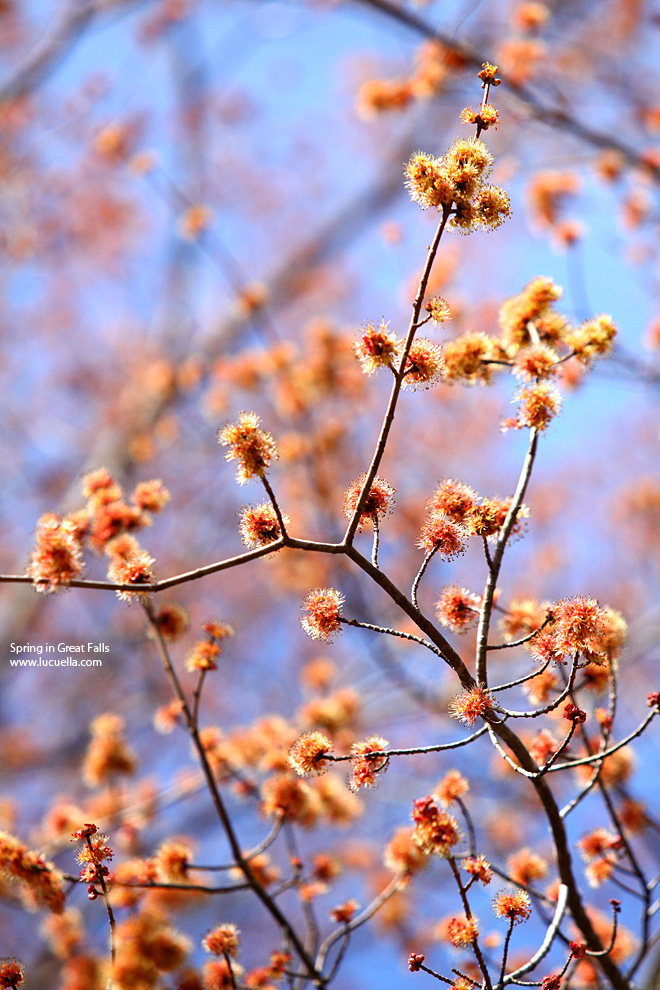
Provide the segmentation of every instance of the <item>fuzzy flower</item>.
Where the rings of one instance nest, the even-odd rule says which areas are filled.
[[[601,314],[577,327],[565,337],[565,343],[574,350],[576,358],[582,364],[587,366],[596,358],[612,351],[612,342],[616,334],[616,328],[611,317]]]
[[[186,658],[186,667],[190,672],[201,671],[211,671],[217,669],[217,659],[220,654],[220,646],[216,643],[205,640],[201,640],[196,642]]]
[[[346,902],[336,907],[330,911],[330,916],[333,921],[344,924],[349,924],[353,918],[359,907],[358,901],[351,899]]]
[[[528,886],[535,880],[543,878],[548,873],[548,864],[542,857],[525,847],[508,859],[507,864],[507,871],[512,881],[519,886]]]
[[[434,326],[447,322],[451,319],[451,313],[448,304],[444,298],[436,296],[428,300],[425,304],[424,309],[430,314],[431,320]]]
[[[112,558],[108,569],[108,579],[112,582],[118,584],[141,585],[150,584],[153,579],[152,565],[155,561],[146,551],[138,550],[126,558],[118,557]],[[130,603],[136,599],[143,600],[146,596],[145,592],[141,592],[136,586],[136,590],[119,590],[115,593],[119,599]]]
[[[487,538],[493,538],[497,537],[506,519],[511,503],[511,498],[507,497],[503,499],[495,497],[489,497],[483,499],[479,505],[474,508],[469,520],[469,529],[475,535]],[[518,510],[515,522],[511,530],[512,536],[520,533],[529,514],[529,508],[523,503]]]
[[[497,917],[506,918],[515,925],[526,921],[531,915],[530,897],[524,890],[513,888],[512,889],[499,891],[493,900],[493,911]]]
[[[515,428],[529,427],[540,431],[544,431],[560,410],[562,402],[561,394],[554,384],[546,381],[538,381],[521,388],[515,397],[519,404],[516,418],[512,421],[507,420],[506,425]]]
[[[233,923],[225,923],[214,927],[202,940],[202,945],[206,952],[218,956],[228,956],[235,959],[238,951],[240,930]]]
[[[449,707],[449,716],[460,720],[471,727],[477,719],[492,708],[492,696],[484,689],[477,686],[460,694],[451,701]]]
[[[154,620],[159,630],[161,635],[166,642],[175,642],[188,630],[190,622],[187,611],[181,606],[175,603],[166,603],[161,606],[155,615]]]
[[[23,985],[25,969],[23,965],[18,959],[9,957],[0,958],[0,988],[6,988],[6,990],[16,990]]]
[[[469,790],[469,784],[467,780],[458,770],[450,769],[442,778],[437,785],[433,793],[434,798],[444,807],[448,807],[451,803],[464,796]]]
[[[428,502],[428,506],[431,511],[441,512],[445,516],[457,523],[464,525],[475,508],[477,503],[477,496],[475,491],[467,485],[452,479],[443,479],[435,490]]]
[[[491,882],[493,874],[489,863],[482,854],[472,857],[467,857],[462,862],[462,868],[472,876],[474,876],[485,886]]]
[[[248,506],[243,508],[239,524],[239,532],[245,546],[253,548],[262,547],[279,539],[282,535],[279,523],[274,508],[269,503],[263,503],[254,507]],[[285,526],[291,522],[288,516],[283,516]]]
[[[318,776],[326,772],[328,761],[326,757],[332,752],[332,744],[326,735],[319,731],[312,731],[304,734],[296,740],[289,751],[288,760],[289,766],[301,776]]]
[[[481,602],[480,597],[464,588],[460,588],[456,586],[447,586],[442,591],[436,605],[436,616],[441,624],[456,634],[462,634],[477,621]]]
[[[447,928],[447,933],[450,943],[457,948],[466,948],[477,939],[478,932],[478,921],[473,917],[469,919],[457,917],[452,917],[448,923]]]
[[[413,201],[417,203],[422,209],[448,207],[453,202],[454,192],[453,182],[448,178],[442,159],[433,157],[420,151],[413,154],[410,160],[404,167],[405,185]]]
[[[414,827],[412,838],[416,845],[427,855],[433,854],[445,857],[458,842],[460,838],[460,832],[456,820],[450,815],[439,809],[431,796],[428,795],[413,802],[412,816]]]
[[[486,179],[490,173],[493,163],[493,157],[485,144],[477,139],[456,138],[445,155],[443,160],[448,176],[462,196],[468,196],[477,189],[477,183]]]
[[[544,342],[563,339],[567,322],[550,308],[562,295],[562,289],[556,285],[550,277],[537,276],[517,295],[506,300],[500,308],[499,321],[502,332],[502,344],[513,355],[522,347],[529,346],[532,342],[528,324],[533,323],[540,338]]]
[[[515,356],[514,365],[514,373],[525,381],[537,381],[552,377],[557,373],[559,356],[555,350],[546,344],[537,344],[520,350]]]
[[[488,231],[498,228],[511,216],[511,209],[509,197],[503,189],[495,185],[487,185],[480,190],[473,203],[474,215],[474,223]]]
[[[226,622],[219,621],[215,619],[210,619],[205,621],[202,628],[213,640],[220,641],[235,636],[235,631],[232,625]]]
[[[366,325],[359,340],[353,344],[355,353],[360,362],[364,373],[370,375],[382,367],[391,367],[397,351],[398,343],[396,336],[388,332],[387,325],[383,322],[378,328],[371,323]]]
[[[336,633],[340,631],[340,610],[345,598],[339,591],[329,588],[316,589],[308,594],[303,601],[302,608],[309,613],[301,619],[302,628],[311,638],[326,641]]]
[[[558,649],[567,655],[574,656],[590,652],[598,653],[604,629],[604,612],[596,600],[583,596],[576,596],[571,599],[565,599],[557,603],[553,608],[554,621],[553,631]]]
[[[169,501],[171,496],[167,489],[163,485],[161,480],[154,479],[149,481],[142,482],[137,485],[132,495],[131,500],[136,507],[146,512],[157,513],[162,510]]]
[[[404,389],[413,389],[428,388],[434,385],[442,378],[444,370],[444,362],[441,347],[424,338],[417,338],[412,343],[407,356],[402,385]]]
[[[463,110],[460,115],[461,124],[476,124],[483,132],[492,126],[496,129],[499,121],[499,115],[497,109],[489,103],[482,104],[477,107],[468,107]]]
[[[448,561],[465,552],[466,546],[465,540],[466,536],[464,528],[454,521],[448,518],[441,512],[435,511],[430,514],[424,522],[421,528],[417,546],[428,553],[437,552],[441,558]]]
[[[65,587],[82,574],[84,567],[81,545],[76,527],[70,523],[51,513],[47,513],[39,519],[35,535],[36,544],[30,558],[26,572],[33,582],[34,589],[41,593],[51,593]]]
[[[384,859],[385,866],[394,873],[411,875],[423,868],[427,862],[426,857],[418,845],[414,842],[410,828],[404,826],[396,831],[385,848]]]
[[[14,836],[6,832],[0,832],[0,880],[19,884],[29,906],[45,906],[55,914],[61,914],[64,908],[64,880],[61,873],[49,862],[43,859],[39,853],[30,850]]]
[[[210,960],[204,965],[202,973],[202,987],[206,990],[232,990],[237,980],[243,972],[243,968],[236,961],[230,965],[224,957]]]
[[[497,66],[487,62],[482,63],[482,68],[478,74],[478,78],[482,81],[482,89],[488,85],[495,86],[499,86],[502,80],[495,77],[498,70]]]
[[[383,478],[376,476],[373,480],[360,517],[360,527],[366,522],[373,521],[374,517],[379,521],[386,514],[393,509],[393,496],[396,490]],[[344,513],[347,518],[351,518],[358,504],[367,475],[363,472],[346,490],[344,501]]]
[[[475,331],[465,333],[445,343],[443,347],[443,353],[445,368],[445,379],[450,382],[462,382],[466,384],[473,384],[477,382],[486,384],[490,381],[492,365],[483,363],[494,356],[495,341],[483,333]]]
[[[123,735],[124,719],[112,713],[106,713],[93,720],[90,727],[92,738],[84,759],[82,769],[84,782],[91,787],[97,787],[111,780],[116,779],[117,775],[132,775],[135,771],[137,763],[136,757]]]
[[[358,791],[362,786],[370,788],[374,787],[376,782],[376,776],[385,770],[388,765],[388,757],[382,755],[389,744],[388,741],[378,736],[373,736],[362,742],[354,743],[351,748],[352,779],[349,783],[351,790]]]
[[[82,484],[83,495],[89,500],[96,503],[101,502],[108,502],[115,501],[121,498],[122,490],[105,468],[87,474],[83,479]]]
[[[225,456],[226,461],[237,461],[237,482],[242,485],[255,476],[263,476],[277,454],[277,448],[273,437],[259,427],[260,418],[254,412],[241,412],[236,422],[225,425],[217,433],[218,441],[221,445],[229,448]]]

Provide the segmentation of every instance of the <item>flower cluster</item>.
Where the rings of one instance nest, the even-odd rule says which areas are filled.
[[[308,614],[301,619],[302,628],[311,638],[326,641],[336,633],[340,631],[340,610],[345,597],[335,589],[326,588],[324,589],[316,589],[308,594],[303,601],[302,607]]]
[[[510,203],[506,194],[501,188],[486,183],[493,164],[492,156],[483,142],[475,138],[470,140],[456,139],[443,157],[437,158],[422,152],[415,153],[405,167],[406,186],[412,199],[424,209],[431,208],[442,210],[449,219],[448,228],[467,234],[479,228],[490,230],[500,225],[510,214]],[[489,109],[486,113],[491,125],[496,122]]]
[[[296,740],[289,751],[288,760],[289,766],[302,776],[317,776],[322,774],[327,770],[328,756],[332,751],[332,744],[326,735],[319,731],[314,731],[303,734]]]
[[[353,345],[355,353],[360,361],[363,371],[370,376],[377,370],[383,367],[391,369],[397,354],[399,345],[396,336],[388,331],[387,325],[383,322],[377,328],[372,322],[366,325],[359,340]]]
[[[414,829],[412,835],[413,842],[427,855],[433,854],[443,857],[447,856],[460,839],[460,833],[456,819],[440,809],[429,794],[413,802],[412,817],[414,824]]]
[[[520,889],[500,890],[493,900],[493,910],[496,916],[508,919],[511,924],[515,925],[526,921],[531,915],[530,899],[528,894],[524,891]]]
[[[491,710],[493,705],[493,699],[486,689],[479,686],[475,686],[468,691],[464,691],[450,702],[449,709],[450,716],[458,719],[471,727],[478,718]]]
[[[24,977],[25,969],[22,963],[17,959],[8,957],[0,958],[0,988],[6,988],[6,990],[18,990],[24,981]]]
[[[113,851],[107,844],[107,836],[100,832],[95,825],[91,824],[72,833],[72,840],[82,842],[76,853],[76,858],[81,866],[80,877],[81,882],[88,884],[88,896],[92,899],[99,895],[94,885],[99,884],[104,885],[106,879],[110,874],[105,862],[111,860],[113,856]]]
[[[202,941],[202,945],[206,952],[218,956],[228,956],[234,959],[238,952],[240,931],[233,923],[225,923],[216,926],[215,928],[208,932]]]
[[[352,790],[357,791],[363,786],[370,788],[375,786],[377,776],[386,770],[389,761],[387,755],[382,755],[388,745],[388,741],[378,736],[372,736],[365,741],[354,743],[351,748],[352,779],[348,782]]]
[[[469,628],[477,622],[481,603],[480,597],[466,589],[455,586],[448,586],[443,589],[436,605],[436,615],[440,623],[451,631],[457,634],[465,633]]]
[[[277,448],[273,437],[259,427],[260,418],[254,412],[241,412],[236,422],[227,424],[218,430],[217,437],[220,444],[228,448],[224,459],[237,462],[237,482],[242,485],[255,476],[262,477],[270,466],[273,459],[277,457]]]
[[[19,840],[7,832],[0,832],[0,880],[17,884],[21,895],[27,906],[32,908],[42,906],[46,907],[55,914],[61,914],[64,908],[64,880],[61,873],[38,853],[30,850]]]
[[[373,480],[360,515],[359,526],[367,522],[379,521],[385,515],[391,512],[394,504],[393,499],[396,490],[383,478],[376,476]],[[350,519],[357,508],[367,475],[363,473],[353,482],[349,486],[345,493],[344,504],[344,515]]]
[[[82,547],[77,526],[71,521],[48,512],[39,519],[35,535],[36,545],[31,555],[26,573],[31,579],[37,592],[52,593],[69,584],[72,580],[81,576],[84,568],[82,557]]]
[[[272,505],[268,503],[262,503],[253,507],[249,506],[243,508],[239,524],[239,532],[244,545],[250,548],[257,548],[265,546],[278,540],[282,535],[281,529],[277,515]],[[284,523],[287,527],[290,521],[288,516],[282,515]]]
[[[90,725],[92,737],[83,762],[83,778],[89,787],[98,787],[105,783],[115,781],[120,776],[132,775],[135,771],[137,763],[135,755],[123,736],[124,718],[113,713],[107,713],[97,717]]]

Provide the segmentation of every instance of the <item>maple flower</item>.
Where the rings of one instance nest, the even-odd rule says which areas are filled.
[[[466,546],[466,535],[465,530],[460,524],[449,518],[441,511],[432,511],[423,524],[420,531],[420,536],[417,542],[417,546],[429,553],[433,551],[438,553],[441,558],[448,561],[465,552]]]
[[[453,802],[462,797],[469,791],[469,784],[467,780],[458,770],[449,769],[436,786],[433,795],[445,808]]]
[[[493,900],[493,910],[496,916],[506,918],[515,925],[526,921],[531,915],[530,897],[523,889],[512,889],[499,891]]]
[[[514,883],[523,886],[527,886],[535,880],[543,878],[547,874],[548,864],[542,857],[525,847],[509,858],[507,862],[507,872]]]
[[[560,990],[562,978],[560,974],[551,974],[543,978],[541,984],[541,990]]]
[[[453,846],[457,844],[460,838],[460,833],[456,819],[447,813],[440,810],[430,794],[414,801],[411,816],[414,823],[413,840],[426,855],[433,854],[443,857],[447,856]]]
[[[560,410],[562,402],[561,394],[554,384],[546,381],[538,381],[520,388],[513,400],[518,402],[517,417],[513,420],[507,420],[505,425],[515,428],[529,427],[540,431],[544,431]]]
[[[426,856],[413,840],[412,833],[409,827],[404,826],[395,832],[386,847],[384,855],[384,865],[393,872],[411,875],[423,868],[427,862]]]
[[[49,862],[43,859],[39,853],[30,850],[18,839],[9,833],[0,831],[0,879],[19,883],[29,903],[35,906],[46,906],[55,914],[62,914],[64,907],[64,879],[61,873]]]
[[[185,662],[188,670],[192,672],[197,671],[209,671],[217,669],[217,659],[220,654],[220,647],[217,643],[206,640],[200,640],[195,643],[188,655]]]
[[[30,557],[26,572],[33,582],[34,590],[40,593],[51,593],[65,587],[82,574],[84,567],[82,556],[82,550],[76,526],[52,513],[48,513],[41,516],[38,521],[35,535],[36,545]]]
[[[230,965],[224,957],[210,960],[203,965],[201,986],[206,990],[233,990],[238,978],[243,974],[243,967],[238,963],[234,961]]]
[[[490,864],[481,853],[474,857],[467,857],[462,862],[462,868],[471,875],[476,877],[484,886],[490,883],[493,875]]]
[[[468,107],[463,110],[460,115],[461,124],[476,124],[480,126],[481,130],[486,130],[491,126],[496,129],[499,121],[499,114],[496,108],[490,104],[482,104],[477,107]]]
[[[378,736],[371,736],[367,740],[354,743],[351,748],[352,779],[349,784],[351,790],[357,791],[362,787],[374,787],[376,782],[376,776],[387,768],[388,758],[382,754],[389,744],[388,741]]]
[[[555,350],[546,344],[541,343],[520,350],[516,355],[514,361],[514,374],[526,381],[537,381],[555,376],[558,370],[559,356]]]
[[[602,314],[585,322],[566,335],[565,343],[574,350],[575,356],[580,363],[587,366],[597,357],[609,353],[612,349],[612,342],[616,334],[616,328],[611,317]]]
[[[553,629],[558,649],[571,656],[592,652],[597,654],[604,631],[604,611],[595,599],[584,596],[575,596],[574,598],[561,600],[553,608],[554,621]]]
[[[563,716],[565,719],[574,723],[585,723],[587,716],[586,712],[585,712],[569,702],[568,702],[563,710]]]
[[[326,641],[341,630],[339,616],[341,607],[345,599],[339,591],[329,588],[312,590],[304,599],[301,607],[309,613],[301,619],[301,626],[311,638]]]
[[[404,167],[405,183],[411,198],[415,202],[423,209],[449,207],[453,201],[454,195],[454,186],[445,169],[443,160],[431,156],[420,151],[413,154],[410,160]]]
[[[450,701],[449,710],[450,717],[457,718],[469,726],[473,725],[476,719],[492,708],[492,698],[488,691],[477,685],[471,689],[462,693]]]
[[[436,605],[436,616],[441,624],[455,633],[462,634],[477,621],[481,602],[480,597],[466,589],[455,586],[447,586],[442,591]]]
[[[148,481],[142,482],[137,485],[130,499],[136,507],[147,512],[157,513],[162,510],[169,501],[171,496],[167,489],[163,485],[161,480],[156,479]]]
[[[411,345],[406,360],[402,388],[407,389],[429,388],[435,384],[442,378],[444,370],[444,361],[441,347],[424,338],[416,338]]]
[[[318,776],[326,772],[328,762],[327,755],[331,753],[333,748],[330,739],[323,733],[319,731],[313,731],[302,734],[293,744],[288,755],[288,765],[302,776]]]
[[[23,984],[25,970],[24,966],[18,959],[10,957],[0,958],[0,988],[6,988],[6,990],[17,990]]]
[[[159,609],[154,617],[154,621],[163,639],[168,642],[175,642],[188,630],[190,622],[188,613],[184,608],[176,603],[164,603]]]
[[[474,224],[488,231],[496,229],[504,223],[511,215],[511,209],[509,197],[501,187],[491,184],[484,187],[479,191],[473,203],[474,217]]]
[[[242,485],[255,476],[262,477],[278,453],[273,436],[259,427],[260,419],[254,412],[240,412],[237,422],[227,424],[218,431],[217,435],[219,444],[229,448],[225,456],[226,461],[237,461],[237,482]]]
[[[206,952],[217,956],[226,955],[235,959],[239,946],[239,938],[240,932],[236,925],[231,923],[226,923],[215,926],[202,940],[202,945]]]
[[[438,296],[434,296],[425,303],[424,309],[430,314],[431,320],[434,326],[447,322],[451,319],[451,313],[447,301],[443,298]]]
[[[464,948],[470,945],[477,938],[478,932],[478,921],[473,917],[469,919],[457,917],[450,918],[447,928],[448,939],[455,948]]]
[[[443,354],[445,368],[444,373],[445,379],[450,382],[462,382],[466,384],[472,384],[478,382],[485,384],[489,382],[492,374],[492,366],[483,362],[493,357],[495,352],[495,341],[482,332],[475,331],[465,333],[444,343]]]
[[[193,852],[191,845],[184,840],[171,839],[162,843],[158,848],[153,859],[153,866],[158,877],[163,881],[177,883],[185,882],[188,878]]]
[[[358,909],[359,905],[355,899],[351,899],[329,911],[331,919],[338,923],[349,924]]]
[[[137,550],[125,558],[117,556],[112,558],[108,568],[108,579],[112,582],[118,584],[128,584],[136,586],[136,590],[117,590],[116,594],[119,599],[130,603],[135,599],[142,600],[146,599],[146,593],[139,590],[139,585],[149,584],[153,579],[152,565],[155,561],[146,551]]]
[[[393,496],[396,490],[383,478],[376,476],[373,480],[360,517],[360,526],[376,517],[378,521],[393,508]],[[344,513],[347,518],[351,518],[358,504],[364,483],[366,479],[366,473],[362,473],[346,490],[344,501]]]
[[[393,359],[397,353],[398,341],[395,335],[388,332],[387,325],[383,321],[379,327],[375,327],[372,322],[366,325],[359,340],[355,342],[353,346],[355,353],[361,364],[363,372],[368,375],[372,375],[375,371],[383,367],[391,368]]]
[[[414,952],[409,954],[408,961],[408,967],[410,972],[415,972],[420,971],[425,958],[423,954],[414,953]]]
[[[452,479],[443,479],[437,486],[428,502],[429,510],[442,512],[447,518],[464,525],[477,504],[477,496],[475,491],[467,485]]]
[[[488,62],[482,63],[482,70],[477,74],[479,79],[482,80],[482,88],[486,88],[486,85],[498,86],[501,82],[501,80],[496,78],[498,67]]]
[[[282,534],[278,519],[273,506],[267,503],[262,503],[254,507],[248,506],[243,508],[239,524],[239,533],[245,546],[253,548],[262,547],[279,539]],[[290,523],[289,516],[283,515],[285,526]]]

